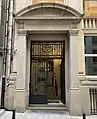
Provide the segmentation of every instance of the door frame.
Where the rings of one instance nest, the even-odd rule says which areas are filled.
[[[65,49],[64,46],[65,48],[65,40],[63,41],[29,41],[31,42],[30,49],[30,76],[29,89],[29,104],[43,104],[47,104],[47,99],[48,101],[47,96],[48,98],[47,93],[47,88],[46,91],[46,101],[41,103],[33,103],[35,102],[31,103],[30,103],[31,101],[30,102],[31,96],[30,98],[31,94],[31,69],[32,63],[32,59],[35,60],[33,59],[37,60],[36,59],[38,60],[39,56],[38,58],[32,58],[32,43],[41,42],[42,43],[46,42],[50,43],[48,42],[52,43],[56,42],[59,43],[57,42],[62,43],[63,43],[63,45],[61,43],[61,50],[62,54],[60,58],[59,57],[57,58],[48,58],[47,56],[47,59],[45,58],[41,60],[45,60],[44,61],[48,59],[48,60],[51,59],[63,59],[65,55],[65,51],[64,53]],[[63,53],[62,50],[62,46],[63,46]],[[66,96],[65,99],[66,101]],[[48,56],[49,56],[49,55],[48,54]],[[64,64],[65,64],[65,63],[64,62]],[[60,68],[60,70],[61,70],[61,69]],[[65,71],[64,70],[64,72],[65,72]],[[61,78],[60,79],[61,81]],[[46,82],[47,82],[47,81],[46,80]],[[65,85],[65,84],[64,83],[64,85]],[[37,96],[37,98],[38,98],[38,97]]]
[[[63,76],[60,76],[60,80],[61,88],[61,102],[62,100],[63,104],[66,104],[66,83],[65,79],[66,81],[65,76],[65,50],[63,50],[63,55],[64,53],[61,63],[61,70],[60,68],[61,74]],[[64,41],[63,49],[65,49],[65,43]],[[62,69],[63,71],[64,72],[61,71]],[[62,91],[63,90],[65,91]]]

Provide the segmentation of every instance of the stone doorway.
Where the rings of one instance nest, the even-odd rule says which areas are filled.
[[[32,40],[36,40],[33,35],[34,34],[48,34],[48,33],[53,34],[67,34],[67,37],[65,41],[65,49],[66,47],[65,54],[65,63],[66,71],[65,69],[66,87],[66,107],[69,111],[71,115],[78,114],[82,111],[79,110],[81,109],[80,102],[80,92],[78,76],[78,68],[77,64],[78,60],[78,54],[76,51],[79,49],[77,48],[78,42],[78,33],[80,29],[79,26],[80,22],[82,18],[82,14],[77,11],[74,9],[68,6],[56,3],[41,3],[43,4],[30,5],[16,13],[15,22],[16,22],[15,31],[16,31],[15,36],[15,48],[17,49],[17,53],[14,57],[14,68],[13,68],[17,73],[17,77],[15,89],[14,108],[15,108],[19,111],[20,111],[24,112],[29,106],[29,85],[30,73],[29,75],[30,69],[30,42]],[[30,39],[26,37],[32,34],[33,37],[29,40]],[[9,104],[13,103],[11,102],[13,101],[9,100]],[[38,37],[38,39],[43,40],[42,38]],[[11,95],[13,99],[13,97],[12,93],[9,94]],[[51,36],[49,35],[49,37],[46,37],[47,39]],[[77,106],[74,105],[77,103]],[[63,67],[61,66],[61,68],[65,68]],[[46,64],[45,61],[44,64]]]

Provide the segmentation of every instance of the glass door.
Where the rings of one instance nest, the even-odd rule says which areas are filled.
[[[47,103],[47,87],[48,73],[48,68],[47,61],[43,60],[32,60],[31,74],[30,89],[30,104],[38,104]]]
[[[32,104],[40,104],[47,103],[47,90],[48,84],[51,89],[50,85],[51,86],[54,86],[53,69],[53,59],[62,59],[63,57],[63,49],[64,41],[31,41],[31,52],[30,56],[31,56],[30,62],[31,60],[30,71],[30,83],[29,87],[30,91],[29,98],[29,103]]]

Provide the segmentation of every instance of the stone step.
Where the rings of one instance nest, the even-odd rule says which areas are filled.
[[[30,110],[63,110],[61,111],[66,110],[66,107],[64,106],[31,106],[27,108]]]
[[[57,103],[50,103],[46,104],[30,104],[29,107],[64,107],[66,106],[62,103],[63,104]]]
[[[38,110],[66,110],[66,107],[60,100],[59,103],[54,103],[54,101],[53,99],[53,103],[43,104],[30,104],[29,108],[27,109]]]

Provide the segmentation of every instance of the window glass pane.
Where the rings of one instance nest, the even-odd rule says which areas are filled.
[[[86,71],[86,75],[97,75],[97,57],[85,57],[85,65]]]
[[[97,36],[93,36],[92,39],[92,45],[95,46],[96,45],[97,47]]]
[[[93,71],[96,72],[97,72],[97,68],[94,68]]]
[[[93,64],[95,64],[96,63],[97,65],[97,57],[93,57]]]
[[[97,36],[85,36],[84,39],[85,50],[85,54],[97,54]]]
[[[97,50],[93,50],[93,54],[97,54]]]
[[[91,36],[87,36],[84,38],[85,50],[85,54],[92,54],[92,37]]]

